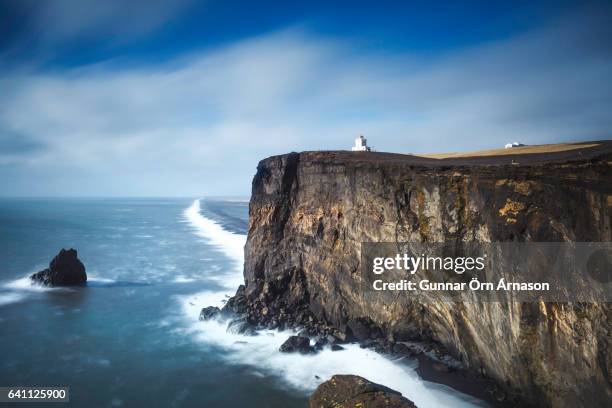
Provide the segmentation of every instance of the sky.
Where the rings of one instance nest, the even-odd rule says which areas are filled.
[[[612,127],[612,1],[445,1],[361,2],[300,1],[86,0],[0,0],[0,196],[232,196],[248,196],[259,159],[292,151],[350,149],[355,137],[362,133],[376,150],[403,153],[453,152],[498,148],[511,141],[533,144],[611,139]]]

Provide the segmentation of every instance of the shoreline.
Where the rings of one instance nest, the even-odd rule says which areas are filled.
[[[360,375],[394,389],[398,389],[397,378],[404,378],[408,387],[414,387],[425,395],[407,395],[412,401],[426,400],[444,392],[428,388],[427,383],[447,385],[441,382],[428,380],[421,377],[415,369],[401,361],[396,361],[398,356],[393,356],[371,347],[363,347],[359,342],[341,343],[347,349],[339,351],[333,351],[327,346],[317,354],[302,355],[281,353],[278,348],[288,337],[302,332],[307,327],[282,323],[273,327],[262,324],[244,324],[244,298],[235,294],[226,299],[222,293],[207,292],[188,296],[181,299],[185,313],[192,319],[196,319],[202,308],[209,306],[215,306],[225,310],[229,318],[214,319],[192,322],[195,335],[205,342],[223,347],[230,355],[224,357],[243,364],[254,363],[254,366],[280,376],[287,385],[310,393],[321,383],[326,380],[325,376],[337,374],[347,370],[356,375]],[[463,400],[464,405],[478,405],[475,400],[484,401],[471,394],[450,387],[454,392],[446,392],[447,403],[462,405],[459,401]],[[390,371],[396,373],[385,377],[368,378],[369,364],[379,368],[381,372]],[[216,228],[210,228],[210,223],[192,222],[192,226],[206,227],[206,231],[193,232],[206,239],[205,233],[215,232]],[[184,215],[206,217],[199,211],[195,211],[197,199]],[[243,281],[240,259],[235,259],[237,266],[233,273],[239,273]],[[411,382],[408,372],[413,372],[418,379],[416,383]],[[294,373],[289,373],[281,364],[293,367]],[[260,353],[261,357],[259,360],[248,353]],[[314,363],[313,358],[320,370],[309,368]],[[226,251],[226,255],[237,255],[236,251]],[[296,382],[300,377],[304,383],[300,387]],[[212,242],[223,243],[218,239],[212,237]],[[233,331],[228,332],[228,325],[233,325]],[[414,356],[410,356],[410,361],[418,362]],[[231,281],[238,281],[236,277],[229,276]],[[437,406],[426,402],[422,406]],[[225,239],[226,244],[234,241]],[[204,205],[196,207],[201,210]],[[297,375],[294,371],[302,371]],[[311,386],[304,387],[305,383]],[[195,220],[187,218],[190,222]]]
[[[365,340],[348,339],[332,327],[325,325],[319,325],[308,318],[302,319],[310,322],[305,325],[297,324],[292,320],[281,320],[267,315],[263,321],[249,321],[247,317],[248,324],[240,326],[246,336],[264,330],[282,330],[276,334],[285,334],[285,340],[292,334],[309,338],[313,355],[340,345],[340,349],[331,353],[341,353],[344,347],[355,346],[372,352],[399,365],[414,363],[418,364],[414,371],[422,381],[449,387],[454,391],[485,403],[492,408],[507,408],[517,406],[530,406],[519,395],[502,389],[496,380],[483,376],[479,376],[467,369],[464,364],[457,360],[441,345],[434,341],[424,338],[418,340],[393,342],[381,337]],[[231,314],[226,321],[229,328],[235,320],[244,323],[244,316],[249,316],[248,312],[241,312],[240,303],[245,301],[240,289],[234,297],[230,298],[221,310]],[[378,381],[374,381],[394,389],[391,385]],[[408,398],[414,401],[414,395],[404,394]],[[369,380],[374,382],[366,375],[362,375]],[[338,371],[336,374],[345,374]]]

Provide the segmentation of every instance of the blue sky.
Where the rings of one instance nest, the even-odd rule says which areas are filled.
[[[257,162],[267,156],[293,151],[348,148],[357,134],[364,133],[377,150],[412,153],[493,149],[515,139],[530,144],[610,138],[612,127],[612,8],[611,2],[493,2],[265,2],[165,0],[133,1],[54,0],[0,0],[0,180],[3,196],[153,196],[248,195]]]

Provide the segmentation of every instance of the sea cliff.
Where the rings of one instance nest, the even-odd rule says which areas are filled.
[[[249,323],[269,327],[298,326],[326,332],[341,340],[384,340],[392,343],[408,340],[431,340],[443,346],[473,372],[495,380],[507,393],[530,405],[562,407],[608,406],[612,398],[612,307],[606,303],[559,303],[416,302],[407,297],[398,297],[394,303],[366,301],[360,288],[360,254],[362,242],[517,242],[612,241],[612,142],[601,142],[597,146],[555,153],[440,159],[372,152],[303,152],[271,157],[260,162],[252,186],[244,271],[245,285],[236,296]]]

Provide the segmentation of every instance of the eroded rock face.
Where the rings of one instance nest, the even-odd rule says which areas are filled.
[[[30,278],[34,281],[41,284],[49,286],[59,286],[82,285],[86,283],[87,279],[86,271],[82,262],[78,259],[76,249],[71,249],[67,250],[61,249],[59,253],[51,261],[48,268],[34,274]]]
[[[612,307],[608,304],[512,303],[416,303],[403,296],[393,304],[364,301],[359,286],[361,242],[498,242],[611,241],[612,144],[608,142],[596,151],[569,154],[439,161],[409,156],[372,153],[326,152],[295,153],[263,159],[254,178],[250,209],[248,240],[245,249],[245,289],[239,293],[249,323],[271,327],[298,326],[314,329],[342,340],[377,338],[388,340],[427,339],[439,342],[473,371],[494,379],[512,395],[519,395],[531,403],[544,406],[607,406],[612,396]]]
[[[310,398],[309,405],[310,408],[352,408],[356,407],[377,408],[417,408],[414,404],[400,393],[378,384],[369,381],[361,377],[352,375],[335,375],[329,380],[319,385]]]

